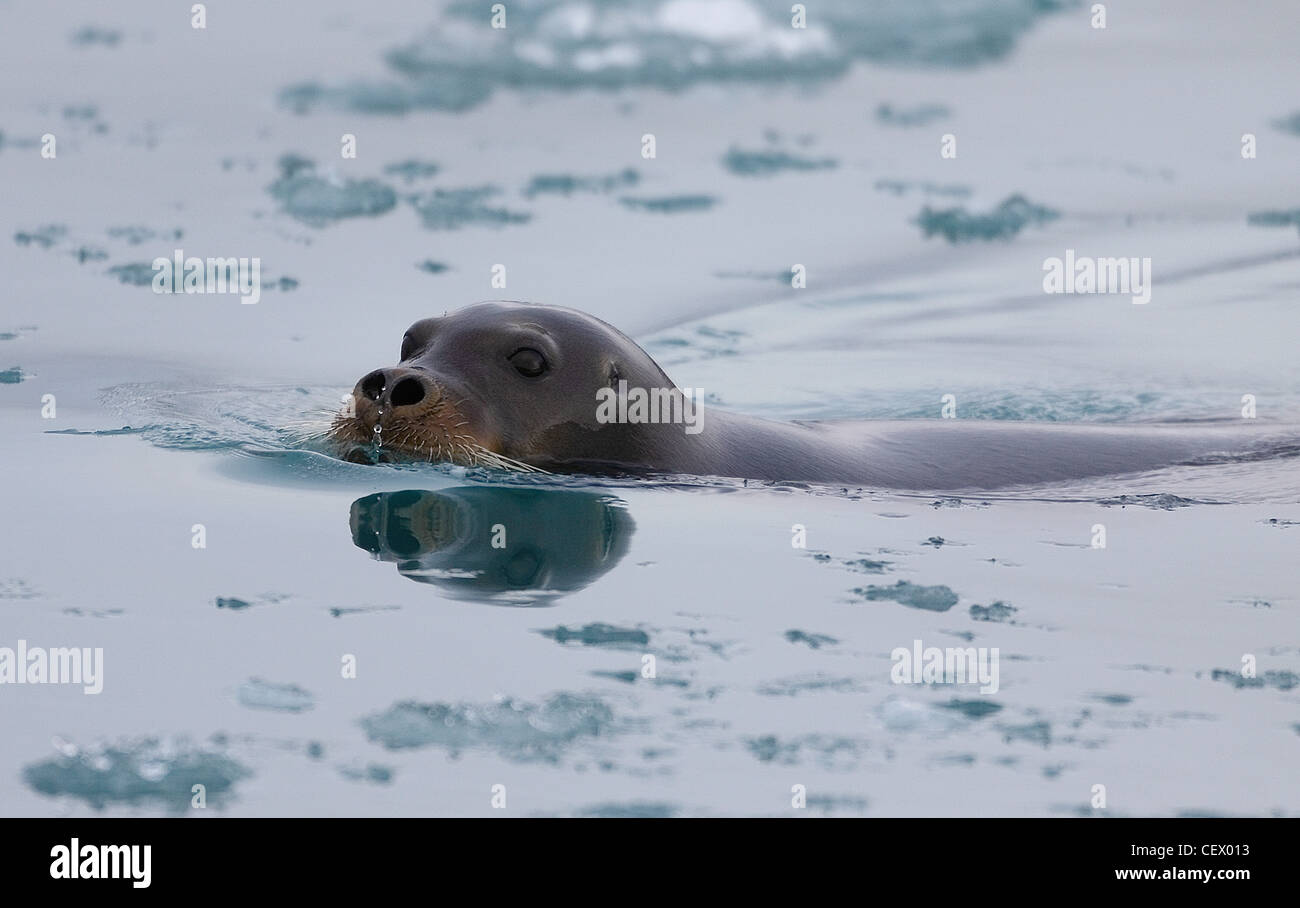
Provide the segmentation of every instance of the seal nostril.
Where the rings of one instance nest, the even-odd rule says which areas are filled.
[[[378,401],[382,395],[386,384],[386,376],[383,370],[377,370],[365,376],[359,383],[358,387],[361,393],[372,401]]]
[[[389,397],[390,403],[394,406],[410,406],[418,403],[425,398],[425,390],[423,384],[416,378],[408,377],[400,380],[393,386]]]

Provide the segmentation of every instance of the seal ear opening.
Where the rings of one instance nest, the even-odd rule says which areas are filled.
[[[611,361],[608,367],[608,386],[616,390],[619,382],[621,375],[617,362]]]

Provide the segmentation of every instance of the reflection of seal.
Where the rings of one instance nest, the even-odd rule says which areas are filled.
[[[613,567],[626,551],[634,524],[619,500],[581,491],[483,486],[458,488],[437,492],[414,490],[370,495],[352,503],[350,522],[354,543],[384,561],[395,562],[399,572],[412,580],[435,584],[453,596],[531,605],[581,588]]]
[[[1177,464],[1264,453],[1258,438],[1237,427],[1127,427],[946,420],[807,424],[774,422],[710,409],[693,435],[679,422],[609,422],[598,419],[600,394],[613,388],[674,389],[672,381],[641,347],[606,323],[573,309],[494,301],[415,323],[403,337],[400,365],[364,375],[354,389],[355,414],[337,419],[330,433],[351,459],[369,461],[394,457],[558,472],[663,472],[935,490],[987,489],[1144,471]]]

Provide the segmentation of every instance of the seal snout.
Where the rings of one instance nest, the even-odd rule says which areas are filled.
[[[504,462],[503,458],[487,448],[459,407],[460,402],[449,397],[439,377],[424,368],[400,365],[375,370],[363,376],[355,385],[351,397],[352,406],[335,421],[331,429],[332,438],[345,452],[344,458],[361,463],[390,462],[397,458],[434,461],[448,461],[469,465]]]
[[[366,375],[358,382],[354,392],[359,397],[371,401],[387,412],[399,411],[403,408],[414,407],[427,399],[434,400],[438,397],[437,387],[431,379],[418,370],[398,367],[376,370]]]

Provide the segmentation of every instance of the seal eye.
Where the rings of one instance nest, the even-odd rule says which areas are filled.
[[[542,354],[533,348],[522,348],[512,353],[509,359],[519,373],[526,377],[538,377],[548,370],[548,365]]]
[[[406,361],[415,353],[416,345],[409,332],[403,336],[400,352],[400,361]]]

